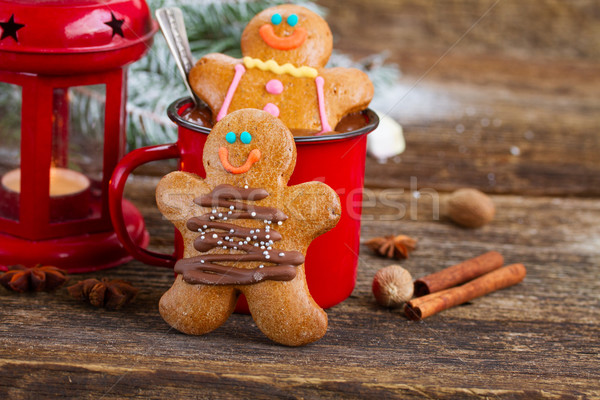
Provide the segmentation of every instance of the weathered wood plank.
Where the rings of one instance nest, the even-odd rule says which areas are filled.
[[[410,259],[401,263],[417,277],[492,249],[503,253],[507,262],[523,262],[529,270],[525,282],[414,324],[404,319],[399,312],[381,309],[375,304],[370,292],[371,280],[377,269],[392,262],[373,256],[363,247],[356,289],[347,301],[329,310],[330,328],[323,340],[298,350],[271,344],[258,330],[248,315],[233,315],[221,329],[199,338],[176,333],[163,322],[157,310],[158,299],[170,285],[173,275],[167,270],[132,262],[118,269],[75,277],[102,276],[127,279],[142,289],[137,301],[117,313],[93,308],[70,299],[64,291],[53,294],[16,295],[0,289],[0,396],[4,398],[40,398],[52,393],[59,398],[157,398],[306,397],[471,398],[484,397],[519,398],[590,398],[600,396],[597,367],[600,357],[600,282],[595,278],[600,260],[600,206],[596,200],[493,196],[498,208],[497,219],[481,230],[465,230],[433,217],[435,196],[423,192],[415,204],[413,193],[374,191],[375,203],[365,208],[363,238],[403,232],[419,239],[419,246]],[[145,215],[155,249],[168,251],[173,231],[169,223],[163,220],[153,204],[153,190],[157,179],[133,179],[127,191]],[[398,215],[402,205],[408,212]]]
[[[427,50],[444,52],[471,28],[468,34],[461,41],[455,52],[475,54],[494,53],[513,58],[579,59],[598,60],[600,55],[599,3],[593,0],[582,0],[567,2],[544,0],[528,3],[517,0],[455,0],[433,1],[407,0],[373,0],[366,2],[359,0],[347,0],[343,2],[332,0],[317,0],[329,9],[328,20],[334,33],[335,47],[348,51],[368,53],[375,51],[389,50],[394,53],[407,49]]]
[[[576,95],[547,95],[486,85],[475,91],[470,84],[439,84],[423,83],[409,92],[391,111],[404,126],[407,149],[402,155],[383,164],[369,158],[366,173],[367,185],[375,187],[410,187],[411,177],[420,185],[441,190],[453,190],[461,186],[473,186],[488,192],[545,195],[566,195],[597,196],[600,192],[600,162],[596,156],[600,150],[600,137],[596,132],[600,123],[600,102],[595,98]],[[600,89],[600,82],[591,80],[590,85]],[[600,77],[600,68],[596,72]]]
[[[407,0],[345,1],[320,0],[331,10],[327,18],[333,30],[337,49],[358,56],[384,51],[388,53],[390,61],[398,63],[404,75],[395,93],[388,93],[382,110],[396,118],[404,127],[408,150],[401,156],[383,165],[369,159],[366,182],[371,187],[409,187],[411,177],[415,177],[420,185],[441,190],[453,190],[462,186],[470,186],[494,193],[596,196],[600,195],[600,162],[596,156],[600,151],[600,102],[596,94],[600,91],[600,44],[598,3],[590,0],[571,2],[542,1],[526,5],[518,1],[453,0],[441,2]],[[494,4],[493,8],[478,24],[472,26]]]

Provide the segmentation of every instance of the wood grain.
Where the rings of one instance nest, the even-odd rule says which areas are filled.
[[[436,51],[444,52],[469,30],[468,36],[463,37],[456,52],[473,54],[494,53],[513,58],[577,59],[596,60],[600,59],[600,27],[598,23],[600,5],[595,0],[580,0],[568,2],[545,0],[527,3],[517,0],[446,0],[442,1],[400,0],[372,0],[368,2],[357,0],[347,0],[343,2],[332,0],[319,0],[328,10],[327,20],[332,28],[334,36],[334,48],[369,54],[374,51],[391,50],[395,53],[408,49]]]
[[[579,93],[561,94],[528,93],[524,90],[512,90],[502,86],[483,85],[476,89],[467,84],[426,83],[415,87],[397,105],[398,112],[388,109],[404,127],[407,149],[403,154],[382,164],[369,158],[366,181],[370,187],[410,187],[413,181],[418,186],[450,191],[460,187],[475,187],[490,193],[597,196],[600,189],[600,162],[596,156],[600,151],[600,136],[596,133],[600,123],[600,103],[596,97],[585,97]],[[591,86],[600,89],[600,82],[595,78],[589,81]],[[405,104],[411,104],[408,110],[401,110]],[[600,77],[600,68],[594,72]]]
[[[544,0],[529,4],[514,0],[449,0],[444,2],[405,0],[344,1],[320,0],[330,11],[327,18],[336,39],[335,48],[359,57],[382,51],[387,53],[390,61],[398,64],[403,74],[401,85],[386,95],[380,111],[391,115],[403,125],[408,148],[404,154],[382,165],[371,159],[367,169],[367,185],[374,187],[409,187],[412,177],[423,187],[450,190],[463,186],[475,187],[490,193],[597,196],[600,190],[600,162],[596,156],[600,151],[600,101],[597,94],[600,90],[600,5],[594,1],[559,2]]]
[[[481,397],[522,398],[591,398],[600,396],[598,365],[600,350],[600,283],[595,277],[600,259],[600,206],[596,200],[493,196],[499,212],[495,221],[481,230],[464,230],[441,218],[434,218],[435,196],[423,194],[414,205],[412,193],[381,191],[371,193],[374,205],[366,207],[362,233],[364,241],[379,234],[405,233],[419,239],[419,248],[403,264],[416,278],[489,250],[497,250],[505,255],[506,263],[523,262],[529,274],[523,283],[444,312],[420,323],[409,322],[398,312],[378,308],[369,290],[374,273],[391,261],[373,256],[365,245],[361,249],[357,286],[349,300],[329,310],[330,330],[320,342],[301,348],[286,348],[269,342],[246,315],[233,315],[223,327],[203,337],[185,336],[170,329],[157,312],[157,301],[173,280],[170,271],[133,262],[116,269],[73,277],[78,280],[93,276],[119,278],[131,281],[142,290],[135,302],[117,313],[93,308],[70,298],[65,292],[18,295],[0,289],[0,398],[41,398],[51,394],[59,398],[163,398],[300,397],[339,398],[389,397],[394,398],[476,398]],[[127,187],[130,196],[146,217],[154,249],[168,252],[173,232],[170,224],[163,220],[154,205],[153,192],[157,179],[136,179]],[[402,205],[408,212],[397,212]]]

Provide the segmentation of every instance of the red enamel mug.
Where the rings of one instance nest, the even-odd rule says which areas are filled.
[[[305,264],[306,278],[311,295],[321,307],[328,308],[346,299],[355,288],[358,260],[367,135],[377,127],[379,119],[372,110],[368,109],[360,113],[344,118],[336,128],[339,133],[332,135],[310,136],[295,136],[297,151],[297,163],[288,185],[294,185],[309,181],[322,181],[334,189],[339,195],[342,208],[341,218],[335,228],[314,240],[308,248]],[[192,112],[194,105],[190,98],[183,98],[172,103],[168,109],[168,115],[178,126],[178,139],[176,143],[153,146],[134,150],[125,156],[116,167],[110,183],[109,196],[111,217],[117,236],[131,255],[144,263],[172,268],[184,252],[179,234],[176,235],[174,254],[160,254],[140,247],[130,238],[124,223],[122,209],[122,196],[127,177],[136,167],[151,161],[175,158],[179,159],[179,170],[193,173],[205,178],[205,172],[202,162],[202,153],[210,128],[187,118]],[[237,311],[248,311],[245,301],[241,299]],[[204,110],[205,120],[210,120],[210,111]]]

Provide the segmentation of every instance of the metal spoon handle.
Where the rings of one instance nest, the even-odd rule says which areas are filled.
[[[156,11],[156,15],[159,25],[171,52],[174,57],[179,70],[182,76],[187,89],[196,103],[198,102],[196,95],[192,90],[189,84],[188,77],[190,71],[194,65],[194,60],[191,53],[182,12],[179,8],[173,7],[168,8],[161,8]]]

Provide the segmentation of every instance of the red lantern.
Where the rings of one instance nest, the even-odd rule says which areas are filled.
[[[151,19],[148,7],[142,0],[18,0],[0,1],[0,264],[53,264],[74,273],[112,267],[131,259],[114,234],[108,208],[108,185],[114,168],[125,152],[125,137],[127,65],[141,58],[151,44],[158,25]],[[128,230],[142,247],[147,245],[148,237],[140,212],[128,202],[124,202]]]

